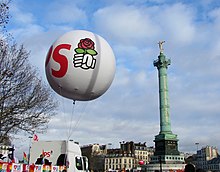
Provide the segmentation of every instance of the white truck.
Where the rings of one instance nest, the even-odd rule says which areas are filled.
[[[61,141],[39,141],[33,142],[33,143],[30,149],[30,157],[29,164],[41,164],[57,166],[66,166],[66,171],[69,172],[88,172],[88,161],[87,157],[83,156],[82,155],[81,151],[80,146],[72,141],[67,141],[63,140]]]

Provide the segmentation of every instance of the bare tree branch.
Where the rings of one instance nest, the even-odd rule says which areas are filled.
[[[23,132],[32,133],[36,131],[41,132],[45,131],[50,118],[56,114],[56,109],[57,105],[52,98],[50,89],[46,86],[38,76],[37,70],[32,66],[30,64],[28,60],[29,54],[22,45],[19,47],[14,43],[10,43],[11,39],[10,35],[7,31],[6,26],[10,18],[9,11],[9,4],[11,0],[0,0],[0,143],[6,142],[9,143],[10,136],[16,133]]]
[[[35,131],[43,132],[47,127],[47,125],[51,117],[55,115],[55,110],[57,105],[52,98],[50,89],[46,86],[38,76],[37,70],[29,64],[28,60],[29,54],[22,45],[19,47],[15,44],[11,46],[1,46],[0,57],[0,120],[1,118],[0,127],[0,132],[1,136],[0,140],[11,134],[17,133],[21,131],[32,133]]]

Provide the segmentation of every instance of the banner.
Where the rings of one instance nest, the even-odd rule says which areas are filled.
[[[3,172],[7,172],[8,163],[0,163],[0,171]]]
[[[34,170],[34,172],[42,172],[43,170],[43,165],[35,165]]]
[[[42,165],[35,165],[33,164],[29,166],[30,165],[24,164],[12,163],[0,162],[0,172],[62,172],[64,169],[66,172],[66,166],[58,166]]]
[[[50,172],[59,172],[59,166],[52,166],[52,171]]]
[[[49,165],[43,165],[43,172],[51,172],[51,166]]]
[[[22,169],[23,165],[21,164],[17,164],[13,163],[12,166],[12,172],[22,172]]]

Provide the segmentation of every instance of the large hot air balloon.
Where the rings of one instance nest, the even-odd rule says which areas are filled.
[[[74,30],[76,31],[71,31],[65,34],[56,40],[50,48],[46,60],[45,67],[47,79],[50,85],[55,92],[64,97],[74,100],[84,101],[88,100],[92,100],[100,96],[107,91],[113,80],[115,73],[115,58],[112,49],[106,41],[100,36],[91,32],[86,31],[82,30]]]

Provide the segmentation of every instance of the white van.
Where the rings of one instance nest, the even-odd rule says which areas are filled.
[[[33,143],[30,149],[30,159],[29,164],[41,165],[42,164],[46,165],[59,166],[66,166],[67,172],[83,172],[88,171],[88,161],[87,157],[82,156],[80,146],[72,141],[68,141],[62,140],[64,141],[39,141],[33,142]]]

